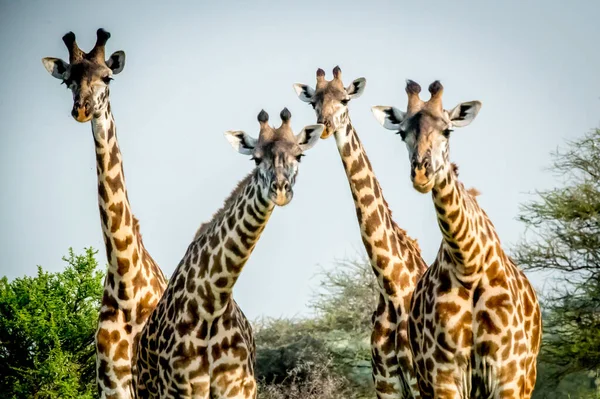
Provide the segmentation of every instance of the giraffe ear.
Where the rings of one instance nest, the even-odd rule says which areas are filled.
[[[113,74],[115,75],[119,73],[123,70],[125,63],[125,55],[124,51],[115,51],[109,58],[106,62],[106,65],[111,69]]]
[[[347,95],[348,94],[350,98],[351,99],[355,99],[361,96],[366,86],[366,79],[364,78],[359,78],[355,80],[346,88]]]
[[[474,120],[478,113],[482,105],[482,103],[478,101],[472,101],[468,102],[464,102],[458,105],[451,110],[450,111],[446,111],[453,127],[463,127],[468,125]]]
[[[298,144],[303,152],[311,148],[318,142],[325,127],[325,126],[321,124],[311,125],[307,126],[296,136]]]
[[[406,115],[407,114],[394,107],[386,106],[375,106],[371,108],[372,112],[377,120],[384,128],[397,131],[400,130],[400,126]]]
[[[64,79],[65,74],[68,70],[69,64],[61,59],[52,57],[47,57],[42,59],[42,62],[47,71],[54,77],[58,79]]]
[[[313,97],[315,93],[315,90],[311,87],[307,85],[303,84],[298,84],[298,83],[293,86],[297,94],[300,99],[301,100],[305,102],[310,103],[313,101]]]
[[[224,133],[226,138],[235,150],[244,155],[251,155],[254,151],[257,142],[258,141],[242,131],[228,131]]]

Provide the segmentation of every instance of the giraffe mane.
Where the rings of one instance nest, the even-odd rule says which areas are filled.
[[[474,198],[482,194],[481,193],[481,192],[475,188],[474,187],[470,187],[472,188],[467,189],[467,193],[468,193]]]
[[[403,229],[399,227],[393,219],[392,214],[392,210],[390,209],[386,199],[382,196],[382,199],[384,204],[388,211],[394,230],[399,236],[404,237],[410,242],[411,242],[419,254],[421,253],[421,250],[417,240],[408,235],[408,233]]]
[[[418,240],[408,235],[407,231],[399,227],[396,223],[392,221],[394,229],[399,235],[405,237],[407,241],[408,241],[413,245],[416,250],[418,254],[421,254],[421,249],[418,243]],[[391,214],[391,209],[390,211],[390,216]]]
[[[133,225],[133,229],[137,234],[141,236],[139,220],[133,215],[132,214]]]
[[[473,187],[470,188],[465,190],[471,197],[475,199],[477,197],[481,195],[481,192],[477,189]],[[454,172],[455,177],[458,177],[459,173],[459,169],[457,164],[453,163],[451,164],[452,170],[453,174]],[[464,189],[464,184],[463,186],[462,181],[460,184],[463,188]]]
[[[215,221],[219,220],[220,216],[222,216],[226,209],[230,207],[240,194],[246,187],[255,174],[257,170],[255,169],[240,181],[227,198],[226,198],[222,207],[214,213],[210,220],[210,221],[202,223],[198,229],[194,237],[194,241],[195,240],[208,231],[213,225]]]
[[[454,173],[455,177],[458,177],[459,173],[459,168],[457,164],[455,163],[451,163],[452,172]]]

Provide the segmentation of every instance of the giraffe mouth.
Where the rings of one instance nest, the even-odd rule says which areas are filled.
[[[329,137],[334,133],[333,129],[328,125],[330,124],[326,124],[324,129],[320,137],[321,139],[325,139]]]
[[[85,108],[84,107],[80,107],[78,108],[74,108],[72,111],[72,115],[75,120],[81,123],[89,122],[92,118],[92,114],[87,112]]]
[[[435,184],[435,176],[444,168],[440,165],[431,175],[429,179],[426,178],[424,174],[419,175],[415,175],[412,179],[413,187],[419,192],[425,194],[431,191]]]
[[[278,190],[276,191],[272,191],[270,197],[271,195],[271,199],[275,205],[280,206],[284,206],[290,203],[293,197],[293,193],[291,191],[285,192],[282,190]]]
[[[434,185],[434,179],[431,179],[425,183],[421,183],[413,180],[413,187],[419,192],[425,194],[431,191]]]
[[[434,178],[426,180],[424,179],[413,179],[412,184],[413,182],[413,188],[422,194],[426,194],[432,190],[434,182]]]

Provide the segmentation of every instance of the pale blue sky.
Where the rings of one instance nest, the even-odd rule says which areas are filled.
[[[253,166],[247,158],[234,152],[223,136],[225,130],[238,129],[257,134],[256,114],[263,108],[274,118],[285,105],[292,111],[295,132],[316,120],[311,108],[298,100],[291,86],[296,82],[315,84],[315,69],[341,66],[345,83],[362,76],[368,80],[363,96],[350,104],[350,113],[399,225],[420,241],[425,260],[432,262],[441,241],[430,196],[419,195],[410,185],[406,149],[397,136],[379,126],[369,110],[374,105],[405,107],[404,80],[410,77],[425,86],[439,78],[445,86],[445,105],[448,109],[460,101],[481,100],[484,106],[473,124],[453,133],[451,158],[459,164],[463,183],[481,190],[480,203],[493,220],[506,249],[524,233],[524,226],[515,221],[519,204],[531,197],[526,193],[557,184],[556,177],[544,170],[550,163],[550,150],[598,125],[600,110],[599,2],[491,1],[426,2],[382,1],[223,2],[15,1],[0,0],[0,75],[3,81],[0,93],[0,251],[3,255],[0,274],[12,277],[34,273],[38,264],[55,271],[65,267],[60,259],[71,245],[77,252],[87,245],[100,249],[100,262],[106,263],[97,206],[95,162],[91,126],[77,123],[71,117],[72,95],[45,71],[40,60],[43,56],[68,57],[60,37],[72,29],[84,51],[94,46],[96,28],[103,27],[112,34],[106,53],[124,49],[127,55],[125,70],[112,83],[111,95],[132,209],[140,221],[146,247],[168,276],[173,272],[198,227],[212,215],[235,185]],[[235,297],[249,317],[303,314],[319,279],[314,277],[321,266],[330,268],[333,260],[363,251],[352,199],[333,139],[319,142],[301,164],[294,200],[285,208],[278,208],[235,288]],[[545,282],[538,275],[532,279],[538,288]]]

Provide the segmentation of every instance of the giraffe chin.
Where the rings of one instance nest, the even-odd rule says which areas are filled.
[[[326,127],[323,131],[320,137],[322,139],[326,139],[332,135],[333,134],[333,130],[329,129],[331,128]]]
[[[275,205],[280,206],[284,206],[288,204],[292,199],[293,196],[290,192],[287,196],[283,191],[279,191],[275,193],[271,193],[271,199]]]
[[[78,109],[78,111],[76,115],[73,115],[74,119],[79,122],[82,123],[89,122],[92,118],[92,114],[86,115],[85,111],[81,109]]]
[[[427,183],[423,184],[418,183],[415,181],[413,181],[413,187],[419,192],[423,194],[429,193],[432,189],[434,185],[434,179],[430,179]]]

